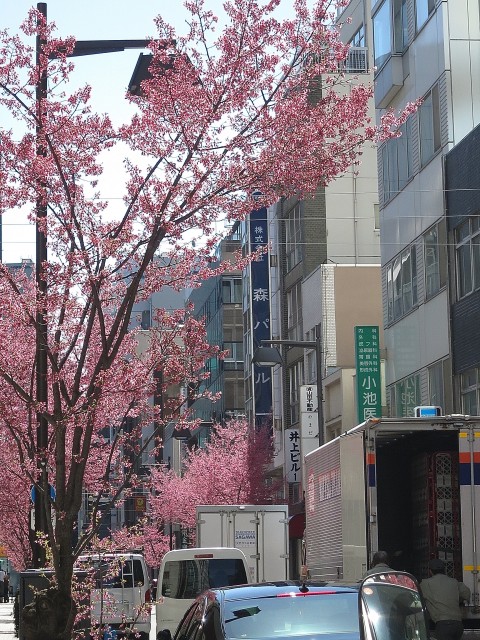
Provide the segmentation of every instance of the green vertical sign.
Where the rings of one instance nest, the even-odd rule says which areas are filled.
[[[358,416],[359,424],[372,417],[381,417],[381,374],[380,363],[379,330],[379,326],[355,326],[355,349],[357,392],[357,400]]]

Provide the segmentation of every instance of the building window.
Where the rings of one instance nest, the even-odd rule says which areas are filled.
[[[472,217],[457,228],[456,233],[456,256],[457,278],[457,290],[458,298],[464,297],[480,287],[480,223],[478,217]]]
[[[387,266],[386,278],[387,282],[387,315],[388,323],[399,319],[417,305],[417,276],[416,253],[416,246],[408,248],[395,258],[393,262]]]
[[[438,227],[435,226],[424,235],[424,251],[425,273],[425,289],[426,297],[429,298],[433,296],[439,291],[441,286],[440,267],[440,257],[438,237]]]
[[[443,362],[441,361],[429,367],[428,368],[429,403],[433,406],[441,407],[443,411],[445,410],[444,395],[444,385],[443,366]]]
[[[393,53],[402,53],[408,43],[407,17],[406,0],[385,0],[373,18],[374,46],[374,62],[378,71]]]
[[[293,340],[302,340],[303,336],[302,307],[301,283],[296,283],[287,293],[288,326],[287,329],[288,335],[288,339]]]
[[[239,370],[243,369],[244,361],[243,342],[225,342],[222,349],[229,352],[227,356],[223,359],[223,366],[225,370]]]
[[[460,390],[462,413],[466,415],[471,415],[475,416],[478,415],[479,404],[478,400],[479,394],[479,369],[472,369],[460,375]]]
[[[285,221],[286,253],[286,266],[287,272],[301,262],[302,256],[302,239],[301,216],[301,204],[299,202],[292,210]]]
[[[299,422],[300,418],[300,388],[303,383],[304,378],[303,369],[303,361],[299,361],[293,366],[289,368],[289,388],[290,410],[290,421],[292,425]]]
[[[380,207],[378,202],[373,205],[374,209],[374,230],[378,231],[379,229],[380,231]]]
[[[416,12],[416,28],[418,32],[428,19],[434,10],[435,6],[435,0],[416,0],[415,6]]]
[[[421,105],[418,111],[419,125],[420,155],[421,165],[425,166],[440,148],[441,144],[440,119],[439,94],[438,85],[435,85],[425,96]]]
[[[412,149],[411,144],[412,134],[412,118],[410,117],[400,128],[401,136],[388,141],[383,145],[381,153],[382,161],[383,189],[383,195],[384,201],[388,201],[404,188],[412,176]]]
[[[396,417],[415,417],[415,407],[421,405],[420,378],[419,374],[414,374],[394,384],[391,389],[391,399],[392,407],[394,407]]]
[[[350,41],[349,43],[351,47],[364,47],[366,46],[365,41],[365,28],[363,24],[361,26],[353,36]]]
[[[240,304],[242,303],[242,278],[223,278],[222,283],[222,303],[227,304],[233,303]]]

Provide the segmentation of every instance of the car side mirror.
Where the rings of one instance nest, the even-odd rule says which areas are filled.
[[[414,576],[405,572],[389,571],[368,576],[361,582],[359,592],[359,611],[361,619],[361,636],[363,640],[374,640],[378,638],[385,640],[428,640],[429,636],[426,611],[418,584]]]

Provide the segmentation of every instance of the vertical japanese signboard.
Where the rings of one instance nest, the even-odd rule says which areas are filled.
[[[254,347],[260,346],[263,340],[270,340],[270,294],[268,253],[264,253],[251,263],[251,290],[252,328]],[[259,425],[271,420],[272,410],[272,375],[271,368],[255,364],[253,373],[254,377],[255,417],[256,424]],[[252,252],[268,244],[267,209],[265,207],[251,212],[249,221],[250,247]]]
[[[372,417],[381,417],[381,377],[380,360],[379,337],[379,326],[357,326],[355,329],[355,346],[356,368],[357,392],[358,419],[360,423]]]
[[[292,428],[284,430],[285,438],[285,471],[286,481],[289,483],[297,483],[301,481],[302,462],[301,455],[301,437],[299,429]]]

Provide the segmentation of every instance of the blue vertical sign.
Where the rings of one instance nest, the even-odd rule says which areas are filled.
[[[254,348],[261,346],[261,341],[270,339],[270,296],[269,273],[269,253],[264,253],[256,260],[251,263],[251,290],[252,328]],[[253,378],[255,405],[255,422],[259,425],[271,420],[272,412],[272,377],[271,368],[254,364]],[[263,246],[268,245],[267,209],[264,207],[251,212],[249,223],[250,247],[252,252]]]

